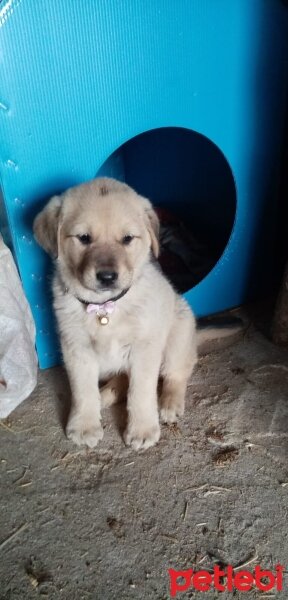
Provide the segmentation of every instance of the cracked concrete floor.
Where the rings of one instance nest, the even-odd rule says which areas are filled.
[[[162,437],[157,447],[138,454],[125,447],[119,432],[119,418],[123,412],[123,405],[104,411],[105,439],[95,450],[79,449],[65,439],[61,425],[67,394],[66,377],[61,367],[39,373],[39,384],[33,395],[1,423],[0,460],[1,473],[0,598],[28,600],[42,596],[51,599],[92,600],[169,599],[168,569],[210,569],[215,564],[240,566],[248,561],[250,570],[256,564],[269,569],[279,563],[287,567],[288,551],[287,524],[288,496],[288,352],[276,347],[254,327],[250,327],[243,338],[229,348],[201,357],[189,387],[185,414],[178,426],[162,427]],[[191,589],[177,598],[219,598],[219,592],[195,592]],[[244,595],[248,598],[273,597],[274,591],[264,595],[254,589]],[[285,573],[283,591],[276,594],[278,599],[288,597],[288,578]],[[221,592],[220,598],[243,598],[243,592]]]

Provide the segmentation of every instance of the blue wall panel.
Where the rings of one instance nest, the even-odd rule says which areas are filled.
[[[3,0],[0,6],[1,67],[0,116],[1,145],[0,168],[4,213],[2,220],[3,232],[9,230],[16,259],[37,326],[37,346],[41,367],[51,366],[58,361],[49,289],[49,260],[32,239],[31,225],[34,215],[52,194],[95,176],[106,160],[126,142],[142,133],[158,128],[177,127],[197,132],[217,146],[231,167],[237,189],[237,211],[233,232],[223,255],[209,275],[185,295],[199,316],[242,303],[254,288],[260,290],[270,283],[273,273],[273,244],[275,237],[277,167],[280,155],[287,82],[288,10],[280,0],[90,0],[83,2],[76,0]],[[109,173],[123,174],[123,156],[116,154],[106,165]],[[265,274],[260,268],[265,263]]]

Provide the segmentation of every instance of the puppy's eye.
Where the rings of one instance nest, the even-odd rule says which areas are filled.
[[[80,242],[84,245],[88,245],[90,244],[92,240],[90,235],[88,234],[84,234],[82,235],[78,235],[77,237]]]
[[[132,235],[125,235],[122,239],[122,244],[125,245],[129,245],[132,241],[134,238],[134,236]]]

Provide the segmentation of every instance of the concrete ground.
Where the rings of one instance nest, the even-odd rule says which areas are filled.
[[[178,426],[162,427],[162,438],[156,447],[138,454],[124,446],[121,436],[124,405],[104,411],[105,438],[96,450],[79,449],[66,439],[61,424],[65,418],[68,388],[64,371],[60,367],[39,373],[39,384],[34,393],[4,421],[0,422],[1,511],[0,522],[0,599],[29,600],[34,598],[111,600],[148,599],[162,600],[170,598],[168,568],[183,570],[190,568],[211,570],[215,564],[251,570],[258,564],[269,570],[279,563],[287,570],[288,556],[287,518],[288,504],[288,352],[274,346],[255,325],[251,325],[242,338],[228,348],[201,357],[188,389],[186,411]],[[288,576],[284,573],[284,591],[264,594],[254,588],[249,592],[195,592],[192,588],[176,598],[288,598]]]

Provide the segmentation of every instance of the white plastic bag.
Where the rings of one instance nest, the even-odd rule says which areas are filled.
[[[29,305],[25,297],[18,273],[10,251],[4,243],[0,235],[0,418],[5,418],[26,398],[30,395],[37,383],[37,357],[35,349],[35,327]]]

